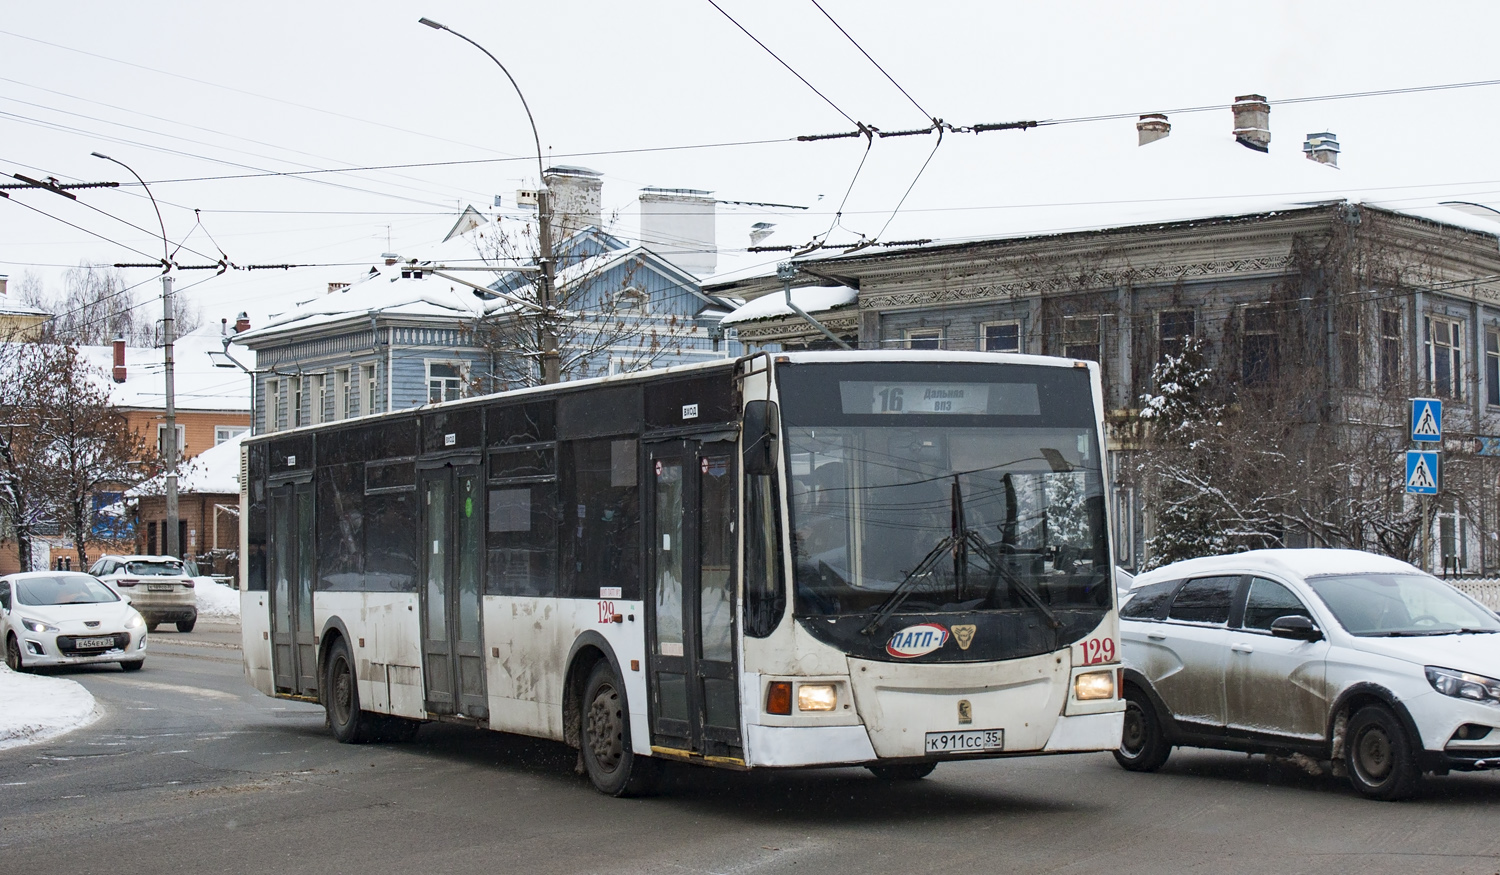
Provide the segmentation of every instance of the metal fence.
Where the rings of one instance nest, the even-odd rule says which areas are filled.
[[[1481,578],[1477,579],[1450,579],[1446,582],[1484,604],[1492,610],[1500,611],[1500,579],[1494,578]]]

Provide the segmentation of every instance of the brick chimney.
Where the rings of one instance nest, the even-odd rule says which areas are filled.
[[[0,275],[0,296],[4,296],[8,294],[8,275]]]
[[[1309,133],[1303,145],[1303,151],[1307,158],[1317,162],[1336,167],[1340,150],[1340,146],[1335,135],[1329,132]]]
[[[394,266],[399,261],[400,257],[397,253],[383,253],[381,257],[384,259],[385,266]]]
[[[649,187],[642,190],[639,197],[642,244],[681,269],[697,276],[707,276],[715,271],[717,264],[716,225],[716,201],[711,192],[692,189],[669,189]]]
[[[1138,145],[1143,146],[1169,136],[1171,129],[1171,125],[1166,115],[1158,113],[1141,115],[1137,123],[1138,137]]]
[[[112,376],[115,383],[125,383],[127,376],[127,371],[125,361],[126,339],[121,335],[117,335],[113,342],[113,363]]]
[[[1234,127],[1233,134],[1237,141],[1248,148],[1267,153],[1271,137],[1269,126],[1269,114],[1270,108],[1264,96],[1255,94],[1236,97],[1232,107],[1234,118]]]
[[[237,315],[234,327],[236,334],[248,331],[251,327],[247,312],[242,311]]]
[[[327,292],[329,295],[349,287],[350,283],[346,282],[329,282],[327,285]]]
[[[602,225],[601,193],[602,189],[602,177],[600,173],[583,167],[558,165],[544,170],[544,181],[550,195],[554,245],[558,245],[569,236],[586,227]]]

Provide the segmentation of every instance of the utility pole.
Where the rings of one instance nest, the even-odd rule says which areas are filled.
[[[510,82],[520,99],[533,132],[539,174],[537,198],[538,206],[540,259],[542,271],[537,286],[537,302],[541,309],[540,324],[537,334],[540,348],[540,369],[543,384],[555,384],[561,381],[559,343],[556,327],[556,315],[553,297],[555,270],[551,222],[552,213],[539,138],[533,115],[517,83],[506,67],[490,52],[477,42],[451,28],[422,16],[419,23],[434,29],[449,32],[478,49],[500,68]]]
[[[150,198],[158,218],[163,246],[162,273],[161,279],[164,314],[163,324],[165,396],[165,433],[161,439],[162,457],[165,470],[166,531],[164,535],[165,553],[181,558],[181,545],[178,538],[179,522],[177,467],[178,454],[175,407],[175,384],[173,351],[174,337],[174,320],[172,290],[173,282],[170,272],[173,266],[163,220],[157,203],[149,188],[139,174],[123,162],[98,152],[92,152],[92,156],[118,164],[134,176]]]

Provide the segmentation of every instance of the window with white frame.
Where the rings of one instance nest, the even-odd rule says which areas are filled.
[[[1062,328],[1063,357],[1099,362],[1102,360],[1100,345],[1100,316],[1096,315],[1064,316]]]
[[[942,330],[935,328],[922,328],[920,329],[908,329],[905,334],[908,349],[933,350],[942,349]]]
[[[299,427],[304,424],[304,416],[303,411],[305,378],[299,376],[292,381],[291,409],[289,413],[289,420],[292,427]]]
[[[243,434],[250,429],[246,426],[239,426],[215,425],[215,445],[221,444],[239,435]]]
[[[1462,322],[1428,316],[1426,320],[1427,332],[1427,348],[1428,382],[1434,395],[1446,398],[1459,399],[1463,398],[1463,371]]]
[[[364,406],[361,412],[365,414],[371,414],[377,412],[379,408],[377,401],[378,384],[376,378],[376,368],[374,364],[361,366],[361,379],[364,386],[363,402]]]
[[[311,377],[313,386],[310,398],[312,405],[310,420],[312,424],[319,424],[326,421],[326,407],[328,386],[326,374],[316,374]]]
[[[351,408],[350,399],[350,372],[348,368],[340,368],[335,371],[334,398],[334,419],[341,420],[349,417]]]
[[[1004,322],[985,323],[980,328],[980,347],[982,351],[1020,353],[1020,338],[1019,323],[1014,321]]]
[[[1500,406],[1500,329],[1491,328],[1485,331],[1485,367],[1486,399],[1488,404],[1492,406]]]
[[[427,362],[428,403],[435,403],[456,400],[461,397],[462,381],[462,369],[458,363],[448,362]]]
[[[1402,313],[1398,310],[1380,310],[1380,386],[1385,389],[1393,388],[1400,382],[1401,368]]]
[[[275,431],[281,429],[283,422],[281,415],[281,404],[282,384],[280,380],[274,379],[266,381],[266,402],[265,421],[267,431]]]
[[[159,456],[164,458],[167,451],[166,440],[168,432],[165,423],[157,423],[157,448]],[[176,445],[176,456],[180,460],[186,455],[185,425],[178,424],[175,428],[177,438]]]

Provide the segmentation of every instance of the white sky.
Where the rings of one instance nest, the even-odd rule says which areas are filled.
[[[89,2],[10,4],[0,25],[0,170],[72,180],[129,180],[118,167],[88,156],[98,150],[128,162],[153,185],[174,242],[194,228],[193,208],[202,209],[203,225],[236,263],[368,264],[388,247],[415,256],[442,236],[465,203],[484,208],[536,179],[531,132],[510,85],[488,59],[458,38],[417,24],[423,14],[470,36],[500,57],[524,89],[552,162],[585,165],[605,173],[605,210],[629,207],[642,185],[710,189],[722,198],[808,205],[811,211],[724,210],[729,220],[778,224],[769,244],[794,244],[827,227],[864,147],[862,140],[569,157],[572,153],[782,138],[850,129],[849,123],[704,1],[522,3],[422,2],[204,4]],[[1500,6],[1484,3],[921,2],[822,0],[824,6],[925,108],[955,125],[1215,105],[1254,91],[1276,99],[1500,78],[1492,53]],[[1062,218],[1033,205],[1151,196],[1110,186],[1137,148],[1132,119],[1013,132],[949,135],[883,239],[973,235],[1087,225],[1090,206]],[[1305,133],[1333,130],[1345,149],[1335,185],[1443,187],[1440,196],[1500,204],[1500,169],[1493,165],[1500,86],[1274,107],[1272,156],[1298,160]],[[853,117],[887,130],[920,127],[925,118],[806,0],[720,0],[721,5]],[[55,285],[61,268],[81,261],[141,261],[161,251],[159,239],[54,195],[31,191],[0,201],[0,273],[38,272]],[[244,308],[256,323],[358,267],[228,274],[186,291],[211,324]],[[932,136],[876,141],[834,240],[878,232],[933,146]],[[187,183],[168,180],[270,170],[518,157],[524,160],[454,167]],[[1226,139],[1229,110],[1173,117],[1176,154],[1192,164],[1194,137]],[[126,191],[84,191],[79,200],[148,229],[157,227],[147,201]],[[1205,198],[1231,193],[1234,181],[1193,177],[1190,194]],[[17,205],[22,202],[119,242],[117,246]],[[746,240],[721,223],[721,247],[744,247]],[[187,245],[213,255],[218,250],[200,229]],[[180,289],[208,275],[184,272]]]

